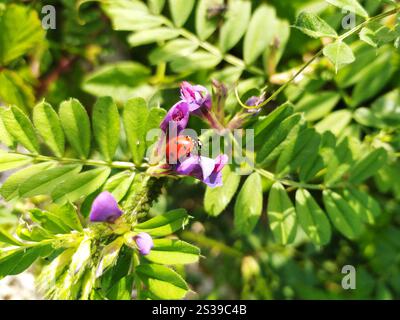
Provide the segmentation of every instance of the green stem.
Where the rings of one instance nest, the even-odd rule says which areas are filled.
[[[188,231],[183,231],[181,234],[181,238],[190,241],[194,242],[201,246],[210,248],[211,249],[216,249],[220,251],[225,254],[235,257],[241,257],[244,255],[238,250],[233,248],[213,239],[211,239],[203,235],[195,233]]]
[[[235,90],[236,97],[239,103],[243,108],[250,109],[258,109],[263,107],[273,100],[293,82],[299,75],[319,57],[323,54],[323,47],[293,75],[287,82],[280,87],[267,99],[262,103],[256,106],[249,106],[243,103],[238,95],[237,88]],[[391,10],[380,14],[374,17],[368,19],[362,23],[337,38],[337,41],[342,41],[351,36],[359,32],[363,28],[369,24],[373,22],[377,21],[397,13],[400,11],[400,7]]]
[[[275,182],[279,182],[287,186],[295,188],[300,188],[318,190],[323,190],[327,188],[322,184],[311,184],[298,182],[287,179],[282,179],[278,178],[275,174],[264,169],[256,168],[255,171],[266,178]]]
[[[131,162],[123,162],[117,161],[109,162],[100,160],[82,159],[71,158],[59,157],[47,156],[35,154],[27,153],[23,153],[14,151],[10,151],[9,154],[24,155],[32,158],[36,161],[41,162],[52,161],[56,161],[61,163],[72,164],[80,164],[90,166],[103,166],[111,168],[120,169],[132,170],[133,171],[138,168]]]
[[[266,76],[262,69],[253,66],[249,66],[242,60],[230,54],[226,54],[213,45],[205,41],[200,40],[196,35],[183,28],[179,28],[178,31],[180,32],[181,36],[191,41],[207,51],[212,54],[222,59],[228,63],[239,68],[247,71],[256,75]]]

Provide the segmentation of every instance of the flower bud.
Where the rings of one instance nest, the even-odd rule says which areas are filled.
[[[95,222],[108,222],[112,223],[123,214],[122,210],[119,207],[117,202],[111,193],[107,191],[104,191],[97,196],[93,202],[91,209],[90,216],[90,221]]]
[[[137,247],[140,253],[140,254],[145,255],[149,254],[154,245],[152,237],[147,233],[143,232],[142,232],[137,235],[134,238]]]

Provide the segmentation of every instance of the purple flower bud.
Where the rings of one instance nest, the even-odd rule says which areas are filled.
[[[260,96],[262,97],[254,96],[250,97],[246,102],[246,105],[249,106],[257,106],[261,104],[261,103],[265,101],[264,95]],[[247,112],[254,114],[254,115],[259,113],[261,110],[261,108],[256,108],[252,109],[248,109]]]
[[[222,186],[222,170],[228,161],[228,155],[222,154],[213,159],[207,157],[192,155],[186,159],[181,163],[178,164],[175,170],[177,174],[191,176],[195,178],[200,180],[209,186],[212,187]]]
[[[168,112],[163,120],[160,125],[160,128],[166,133],[170,126],[175,129],[178,133],[186,128],[189,119],[190,111],[189,104],[184,101],[180,101],[173,106]]]
[[[205,108],[206,110],[210,110],[211,106],[211,97],[207,89],[200,85],[192,85],[184,80],[181,85],[181,97],[182,101],[184,101],[189,104],[190,112],[194,112],[197,115],[201,115],[201,109]]]
[[[118,206],[118,204],[112,194],[107,191],[103,191],[95,199],[92,205],[90,215],[90,221],[95,222],[108,222],[112,223],[123,214],[122,210]]]
[[[149,254],[154,245],[152,238],[148,233],[142,232],[137,235],[134,237],[138,249],[140,253],[140,254],[145,255]]]

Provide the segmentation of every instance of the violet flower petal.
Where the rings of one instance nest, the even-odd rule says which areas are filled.
[[[192,85],[184,80],[181,85],[181,97],[182,101],[184,101],[189,104],[190,111],[197,115],[201,115],[201,110],[198,109],[206,108],[208,111],[211,107],[211,97],[207,89],[200,85]]]
[[[215,166],[213,172],[207,177],[202,181],[210,187],[215,187],[222,186],[222,172],[221,172],[224,167],[228,162],[229,159],[227,155],[223,154],[221,154],[216,157],[215,162]]]
[[[183,175],[192,176],[197,178],[200,179],[202,178],[202,169],[199,163],[200,158],[196,155],[190,155],[190,156],[185,159],[185,160],[181,162],[176,166],[175,170],[178,174]]]
[[[175,169],[176,173],[183,175],[191,176],[202,181],[211,187],[222,186],[222,172],[223,167],[227,164],[228,160],[228,155],[222,154],[213,159],[206,157],[200,157],[196,155],[192,155],[182,162],[177,165]]]
[[[135,241],[137,246],[140,253],[140,254],[145,255],[149,254],[154,245],[153,239],[152,238],[148,233],[142,232],[135,236]]]
[[[216,163],[217,162],[213,159],[206,157],[200,157],[200,164],[202,171],[202,180],[204,180],[208,178],[214,170]]]
[[[173,126],[175,125],[178,133],[186,128],[189,119],[190,111],[189,105],[188,103],[184,101],[179,101],[181,102],[176,103],[167,113],[160,125],[160,128],[166,133],[169,127],[170,123],[171,121]]]
[[[97,196],[93,202],[91,209],[90,216],[90,221],[95,222],[113,222],[123,214],[122,210],[118,206],[117,202],[111,193],[107,191],[103,191]]]
[[[225,154],[221,154],[217,156],[215,160],[216,165],[214,169],[215,172],[220,172],[223,168],[228,162],[229,161],[229,157]]]
[[[221,186],[223,185],[222,180],[222,172],[213,172],[210,176],[206,178],[203,182],[207,185],[212,188]]]

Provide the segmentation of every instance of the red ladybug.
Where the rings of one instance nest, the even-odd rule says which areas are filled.
[[[196,141],[192,137],[180,135],[172,138],[168,141],[166,148],[166,157],[167,163],[171,164],[175,164],[183,158],[188,156],[192,153],[194,149],[200,149],[201,145],[200,141]]]

